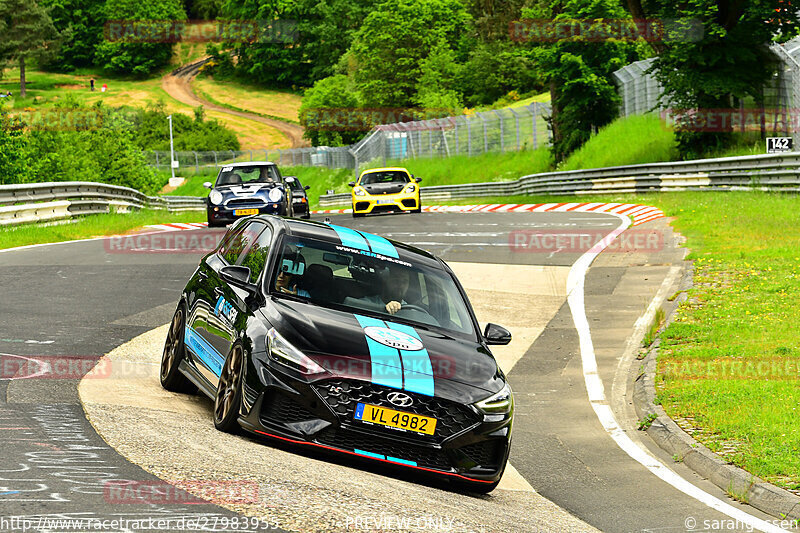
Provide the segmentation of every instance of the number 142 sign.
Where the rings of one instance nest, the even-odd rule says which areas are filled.
[[[767,153],[778,153],[791,151],[793,147],[793,139],[790,137],[766,137],[766,145]]]

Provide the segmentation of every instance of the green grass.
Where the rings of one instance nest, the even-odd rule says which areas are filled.
[[[58,242],[102,236],[121,234],[147,225],[174,222],[202,222],[206,220],[205,212],[200,211],[171,214],[164,211],[143,210],[132,213],[118,214],[90,215],[76,219],[76,221],[49,225],[34,224],[8,227],[0,227],[0,249],[36,244]]]
[[[677,156],[674,133],[665,127],[657,115],[637,115],[619,119],[603,128],[578,150],[572,154],[559,166],[558,170],[574,170],[675,160]]]

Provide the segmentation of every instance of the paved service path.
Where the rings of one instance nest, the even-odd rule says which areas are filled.
[[[206,109],[258,122],[274,128],[284,134],[289,139],[292,148],[305,147],[309,146],[309,142],[303,138],[303,129],[300,125],[266,117],[252,113],[234,110],[213,103],[201,97],[192,89],[191,82],[196,77],[203,62],[199,61],[182,67],[168,74],[162,78],[162,87],[170,96],[183,103],[194,107],[202,106]]]

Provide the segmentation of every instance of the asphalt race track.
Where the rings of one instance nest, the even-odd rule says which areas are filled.
[[[23,525],[10,519],[24,516],[29,531],[79,531],[75,526],[45,524],[46,519],[129,520],[128,529],[119,526],[105,531],[183,530],[226,531],[233,520],[245,520],[234,508],[201,503],[124,503],[109,488],[108,481],[157,482],[155,463],[170,461],[167,450],[153,446],[151,461],[128,462],[132,450],[111,447],[88,421],[77,392],[80,378],[103,354],[169,321],[181,289],[199,261],[200,253],[138,253],[113,249],[106,239],[27,248],[0,253],[0,284],[3,288],[0,339],[0,531],[23,531]],[[516,415],[510,463],[535,491],[593,528],[608,531],[748,531],[747,527],[667,484],[625,453],[605,431],[588,400],[577,330],[564,294],[537,295],[524,289],[528,282],[519,272],[547,272],[558,285],[585,250],[562,247],[511,249],[508,243],[533,231],[590,235],[594,243],[619,225],[619,219],[603,213],[431,213],[353,219],[348,216],[331,216],[334,223],[370,231],[429,250],[460,267],[456,269],[477,310],[479,322],[494,321],[508,326],[515,335],[518,355],[504,360],[515,392]],[[663,218],[628,231],[658,232],[662,244],[638,250],[608,250],[596,258],[585,280],[585,305],[601,379],[617,420],[626,434],[695,486],[753,516],[769,521],[773,518],[734,501],[640,437],[630,404],[625,395],[637,364],[619,366],[635,324],[668,277],[681,266],[683,254]],[[533,497],[530,491],[499,489],[487,497],[454,495],[439,487],[427,489],[424,481],[383,474],[372,468],[281,448],[291,459],[298,484],[323,462],[349,470],[354,484],[385,483],[396,491],[387,493],[383,511],[392,513],[392,501],[403,502],[404,493],[436,492],[436,498],[469,498],[470,506],[513,505],[514,499]],[[32,360],[60,365],[60,379],[13,379],[19,367]],[[547,515],[517,521],[520,530],[567,530],[576,527]],[[529,315],[509,311],[524,306],[543,323],[541,328],[527,327]],[[504,282],[503,297],[481,292],[484,284]],[[188,450],[193,450],[191,433],[173,439]],[[130,435],[138,435],[135,418],[122,429]],[[496,517],[506,532],[514,516]],[[293,477],[284,475],[283,491],[291,490]],[[551,512],[544,506],[529,508],[531,514]],[[262,530],[271,525],[266,519],[249,530]],[[483,531],[499,530],[490,522],[482,522]],[[295,523],[287,529],[315,530]],[[256,443],[266,455],[272,446]],[[500,280],[480,278],[488,272]],[[320,490],[318,499],[331,494]],[[275,488],[260,486],[262,493]]]

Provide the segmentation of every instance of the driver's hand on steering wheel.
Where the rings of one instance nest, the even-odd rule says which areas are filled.
[[[400,302],[394,301],[389,301],[391,302],[387,303],[385,307],[388,313],[392,314],[392,315],[398,312],[401,308],[402,307]]]

